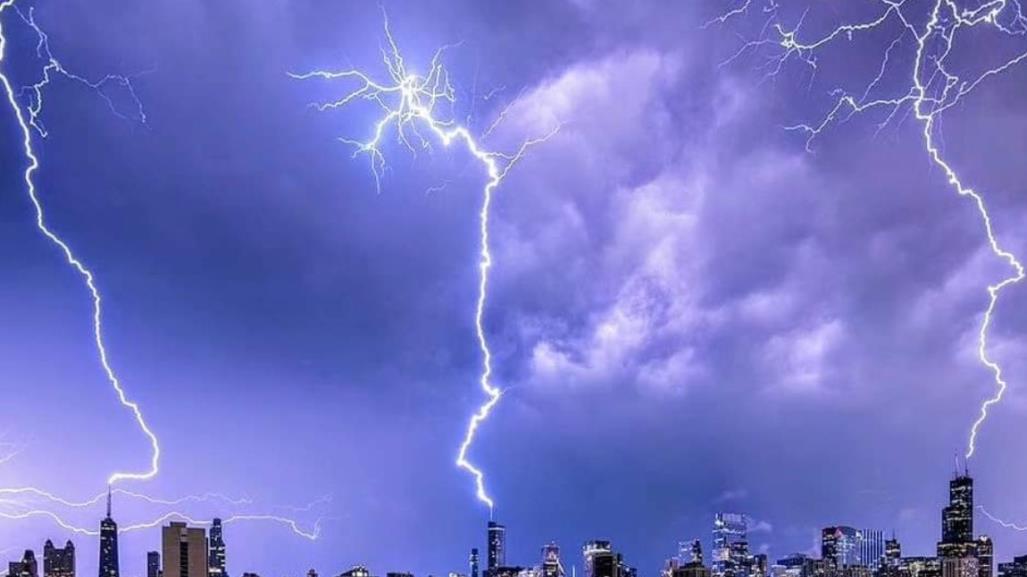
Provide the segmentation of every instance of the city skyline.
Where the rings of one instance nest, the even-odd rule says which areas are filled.
[[[996,567],[993,542],[987,534],[974,534],[974,481],[964,464],[964,471],[954,470],[950,479],[948,503],[942,508],[936,555],[903,555],[901,541],[892,529],[889,539],[881,529],[857,529],[844,525],[824,526],[819,532],[819,551],[796,552],[774,556],[763,546],[757,554],[749,550],[748,529],[752,521],[745,513],[721,512],[713,514],[710,535],[710,562],[706,564],[701,537],[679,540],[676,555],[668,557],[660,572],[661,577],[996,577],[1021,577],[1024,555],[1017,555]],[[145,559],[146,577],[213,577],[227,574],[227,547],[220,518],[211,520],[209,538],[206,527],[196,527],[176,520],[160,527],[160,551],[148,551]],[[480,575],[487,577],[564,577],[568,574],[559,546],[554,540],[542,545],[538,564],[507,562],[507,526],[491,519],[485,525],[486,565]],[[70,539],[63,548],[56,548],[48,538],[43,548],[43,573],[32,549],[26,549],[20,560],[10,561],[6,577],[77,577],[75,546]],[[581,566],[584,577],[637,577],[638,571],[608,539],[583,540]],[[117,525],[112,516],[112,497],[108,491],[105,516],[99,523],[100,577],[121,577]],[[402,577],[413,577],[411,572],[394,570],[376,574],[361,562],[352,562],[338,577]],[[454,568],[444,573],[448,577],[478,577],[480,569],[479,546],[471,546],[466,574]],[[308,569],[307,577],[321,575],[316,568]],[[259,577],[259,571],[247,570],[240,574]],[[570,562],[572,576],[577,574],[578,563]]]
[[[1027,401],[1021,253],[1026,255],[1023,158],[1027,119],[1027,13],[1015,0],[831,3],[768,0],[614,3],[597,0],[557,0],[535,5],[453,0],[271,2],[168,0],[122,6],[109,0],[0,0],[0,83],[6,96],[0,129],[0,264],[8,281],[0,291],[0,377],[7,409],[0,433],[0,549],[16,559],[25,542],[59,568],[72,560],[82,574],[120,577],[129,558],[133,577],[171,567],[176,577],[289,576],[357,554],[367,566],[424,575],[441,567],[507,577],[540,563],[552,577],[587,544],[582,573],[646,574],[674,552],[683,577],[758,577],[773,570],[776,552],[812,551],[837,571],[883,563],[889,551],[917,555],[913,568],[969,577],[999,559],[1015,574],[1027,545],[1027,466],[1013,457]],[[187,555],[177,566],[151,535],[172,521]],[[953,480],[939,524],[937,505],[953,455],[982,482]]]

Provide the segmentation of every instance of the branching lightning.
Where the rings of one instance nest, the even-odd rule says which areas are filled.
[[[493,358],[483,324],[488,290],[489,273],[493,264],[489,233],[490,211],[494,192],[509,171],[531,146],[545,141],[559,130],[558,126],[541,138],[525,141],[514,154],[508,154],[485,149],[466,127],[439,116],[437,109],[442,105],[452,105],[455,101],[455,92],[449,80],[449,73],[440,61],[446,46],[435,52],[427,74],[422,75],[410,72],[390,30],[388,18],[383,12],[386,47],[380,48],[388,79],[380,82],[361,70],[351,69],[336,71],[317,70],[301,74],[289,74],[296,79],[350,80],[356,86],[339,99],[314,105],[320,112],[340,108],[357,101],[368,101],[377,105],[383,114],[374,126],[371,136],[367,141],[339,139],[355,147],[354,156],[365,154],[370,160],[376,188],[380,192],[382,179],[386,165],[381,146],[390,126],[394,127],[398,141],[414,153],[416,147],[431,149],[431,143],[421,131],[425,129],[446,147],[460,142],[484,169],[489,178],[482,191],[482,203],[478,214],[480,241],[478,266],[479,270],[478,292],[474,310],[476,338],[482,357],[479,385],[487,398],[470,417],[463,440],[458,449],[456,465],[474,477],[476,497],[492,511],[495,503],[485,487],[484,472],[469,459],[468,454],[481,424],[486,421],[504,392],[492,382]]]
[[[957,0],[932,0],[928,3],[905,0],[875,0],[880,7],[877,15],[861,22],[843,24],[818,37],[808,39],[801,37],[802,19],[795,26],[787,27],[777,18],[777,6],[772,0],[764,12],[771,14],[759,38],[746,43],[729,61],[755,48],[776,51],[767,62],[768,76],[775,76],[789,60],[797,59],[816,73],[818,52],[823,48],[859,35],[896,26],[896,35],[883,55],[877,75],[857,94],[839,89],[833,93],[837,100],[829,113],[817,124],[800,124],[788,128],[806,134],[806,145],[809,150],[814,140],[833,125],[843,123],[853,116],[871,111],[881,111],[885,116],[878,129],[884,128],[904,111],[910,112],[921,125],[924,145],[929,158],[959,195],[972,201],[984,226],[990,250],[1011,267],[1010,275],[987,287],[989,298],[978,333],[977,354],[980,362],[991,371],[996,391],[981,404],[978,416],[970,428],[965,457],[972,457],[976,450],[977,437],[989,414],[989,409],[1001,401],[1008,387],[1001,366],[988,355],[988,336],[1000,295],[1004,289],[1022,281],[1025,276],[1024,266],[1016,256],[998,241],[983,195],[967,184],[943,155],[939,143],[942,114],[960,103],[984,82],[1027,60],[1027,49],[998,65],[968,77],[956,73],[947,61],[956,52],[956,38],[962,38],[961,32],[986,27],[1000,35],[1027,38],[1027,20],[1019,0],[989,0],[971,8],[961,8]],[[893,64],[893,52],[908,39],[912,48],[912,67],[897,93],[886,96],[877,96],[883,89],[882,79]],[[750,1],[741,6],[710,22],[721,22],[748,9]]]
[[[34,210],[36,227],[63,255],[65,260],[81,277],[91,297],[93,335],[101,366],[121,405],[129,410],[151,446],[149,465],[144,471],[114,472],[106,479],[108,487],[122,481],[143,481],[152,479],[159,473],[160,449],[159,440],[149,426],[138,403],[129,398],[109,360],[103,333],[103,301],[92,271],[80,260],[67,242],[49,226],[33,178],[41,165],[34,149],[33,132],[43,139],[49,134],[41,119],[45,90],[55,78],[60,77],[85,86],[104,100],[113,113],[123,118],[130,118],[120,112],[111,96],[104,91],[111,85],[117,86],[128,95],[135,108],[132,118],[142,123],[146,121],[145,112],[129,77],[120,75],[107,75],[95,81],[68,70],[52,52],[47,34],[38,25],[31,9],[26,12],[15,5],[15,0],[0,0],[0,83],[20,131],[22,152],[27,163],[23,177],[28,197]],[[66,530],[79,534],[94,536],[98,531],[71,523],[58,513],[55,508],[84,509],[96,506],[106,496],[106,492],[84,501],[73,501],[34,487],[0,488],[0,518],[14,520],[42,517],[47,518]],[[6,72],[7,42],[4,25],[4,13],[12,13],[36,34],[36,56],[45,62],[38,81],[17,91]],[[174,506],[195,502],[218,501],[227,506],[238,507],[251,504],[248,499],[235,499],[216,493],[188,496],[173,500],[161,499],[117,488],[113,493],[154,505]],[[300,536],[313,540],[320,535],[321,518],[316,521],[312,530],[305,530],[293,519],[279,515],[246,513],[230,515],[223,522],[268,521],[283,524]],[[192,518],[182,512],[177,511],[164,514],[154,520],[122,526],[120,532],[126,532],[158,526],[165,521],[176,518],[198,525],[209,524]],[[15,444],[0,441],[0,465],[7,463],[21,451]],[[325,502],[324,497],[302,509],[309,511],[317,504]],[[19,103],[19,96],[28,101],[24,106]]]
[[[37,54],[47,59],[42,78],[28,89],[33,96],[30,105],[24,108],[19,104],[15,90],[5,73],[0,70],[0,80],[22,133],[23,151],[28,163],[23,175],[29,198],[35,212],[36,226],[43,235],[62,252],[66,261],[82,278],[91,297],[93,308],[92,320],[94,341],[102,367],[121,404],[131,411],[138,425],[151,444],[151,456],[148,469],[140,472],[113,472],[106,482],[110,485],[122,480],[147,480],[155,476],[159,470],[160,446],[157,438],[148,425],[138,404],[129,399],[110,363],[103,335],[103,302],[92,271],[77,257],[70,247],[47,223],[43,206],[38,196],[33,176],[40,166],[33,146],[31,129],[37,130],[42,138],[48,134],[39,119],[43,106],[43,91],[55,74],[83,84],[100,94],[113,107],[112,100],[101,91],[108,81],[117,81],[123,85],[131,87],[131,82],[127,77],[110,75],[97,82],[92,82],[76,74],[69,73],[50,50],[48,36],[37,26],[31,11],[27,15],[14,6],[14,0],[3,0],[0,4],[0,17],[5,10],[11,9],[36,32],[38,37]],[[4,63],[6,48],[6,38],[0,21],[0,67]],[[135,92],[130,88],[129,92],[134,98]],[[137,98],[136,103],[141,108]]]

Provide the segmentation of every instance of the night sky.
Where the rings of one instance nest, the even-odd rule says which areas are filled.
[[[497,502],[496,518],[508,525],[509,562],[531,565],[549,539],[563,545],[565,564],[579,564],[581,543],[607,537],[643,575],[653,575],[682,539],[701,538],[708,549],[713,512],[741,510],[755,519],[751,545],[775,558],[814,547],[821,526],[842,524],[896,531],[906,554],[933,554],[949,479],[981,402],[995,391],[990,373],[976,359],[976,336],[988,298],[986,287],[1010,272],[990,251],[979,215],[927,158],[917,121],[904,113],[879,132],[880,115],[855,116],[811,143],[785,126],[823,119],[837,87],[859,92],[875,75],[892,36],[881,33],[842,41],[821,54],[815,70],[793,61],[771,79],[765,54],[751,53],[723,65],[765,21],[758,8],[722,24],[702,25],[734,5],[717,1],[385,1],[393,33],[412,68],[425,70],[436,46],[460,42],[445,57],[458,97],[453,116],[481,135],[509,104],[505,121],[488,142],[505,151],[561,122],[559,134],[531,150],[497,190],[492,216],[494,266],[485,321],[504,397],[471,450]],[[453,464],[469,416],[485,398],[476,386],[480,359],[473,329],[482,168],[460,147],[412,153],[390,139],[384,147],[390,166],[377,193],[369,162],[338,139],[366,137],[380,111],[366,103],[322,114],[308,104],[339,96],[344,86],[290,79],[288,72],[355,66],[382,75],[383,17],[377,4],[352,0],[155,1],[66,0],[39,4],[34,14],[67,67],[93,79],[114,72],[132,75],[147,121],[135,118],[130,97],[114,86],[106,92],[120,115],[84,86],[59,78],[48,88],[37,183],[52,225],[93,269],[105,300],[105,330],[112,363],[162,442],[161,474],[153,481],[120,486],[168,499],[211,491],[252,499],[245,512],[291,515],[307,530],[322,517],[322,538],[310,543],[277,523],[253,522],[226,525],[229,572],[294,577],[314,567],[328,576],[361,562],[377,573],[464,571],[469,547],[483,548],[488,509],[474,499],[471,478]],[[90,301],[81,280],[37,230],[21,177],[25,162],[13,113],[5,106],[0,114],[0,385],[3,397],[0,448],[20,451],[0,466],[0,487],[38,486],[76,500],[100,493],[111,470],[144,470],[150,447],[103,377],[93,344]],[[1000,241],[1027,256],[1027,64],[991,79],[943,118],[943,154],[986,199]],[[1003,293],[991,334],[993,356],[1003,363],[1011,388],[982,430],[971,466],[979,504],[1011,521],[1027,522],[1027,463],[1020,455],[1027,413],[1027,291],[1016,286]],[[71,536],[47,519],[0,520],[0,562]],[[37,81],[40,65],[31,31],[9,10],[1,21],[10,44],[2,66],[17,87]],[[977,71],[1023,49],[1023,39],[995,44],[982,32],[961,42],[959,65]],[[811,34],[874,12],[874,2],[814,1],[804,24]],[[146,550],[159,548],[159,531],[154,529],[121,535],[122,575],[143,576]],[[994,536],[998,561],[1027,551],[1027,538],[977,515],[977,528]],[[115,497],[114,517],[122,526],[151,519],[168,509]],[[81,576],[96,572],[96,538],[74,535]],[[195,517],[228,516],[240,508],[208,502],[185,505]],[[882,91],[901,86],[910,60],[896,53],[896,74],[882,78]],[[95,529],[103,504],[85,511],[62,510],[70,519]],[[806,4],[783,2],[782,18],[794,23]]]

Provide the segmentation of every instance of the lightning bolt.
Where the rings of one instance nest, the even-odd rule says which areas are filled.
[[[1021,532],[1027,531],[1027,526],[1020,525],[1015,523],[1004,520],[995,516],[988,511],[981,505],[977,505],[977,509],[983,513],[989,520],[1005,528]]]
[[[995,392],[981,403],[978,416],[970,428],[965,456],[970,459],[975,454],[977,437],[989,414],[989,409],[1001,401],[1008,387],[1001,366],[988,355],[988,336],[1000,295],[1005,289],[1022,281],[1025,276],[1024,266],[1016,255],[999,243],[983,195],[966,184],[942,153],[938,143],[942,114],[961,102],[984,82],[1027,60],[1026,50],[994,67],[968,77],[957,75],[947,65],[960,32],[986,26],[1000,34],[1011,37],[1027,37],[1027,19],[1018,0],[989,0],[974,8],[961,8],[957,0],[931,0],[927,13],[911,14],[912,8],[926,5],[905,0],[875,0],[880,9],[877,15],[861,22],[843,24],[818,37],[807,39],[801,37],[802,17],[794,27],[786,27],[777,17],[777,6],[772,0],[765,10],[770,16],[758,39],[745,43],[726,63],[753,49],[769,49],[776,52],[766,61],[767,77],[774,77],[789,60],[798,60],[816,72],[818,51],[826,46],[895,24],[899,31],[884,54],[877,74],[859,94],[836,89],[834,106],[818,124],[800,124],[786,128],[806,134],[807,151],[824,131],[856,115],[872,111],[882,111],[885,119],[877,126],[880,131],[904,111],[910,111],[921,125],[924,147],[933,165],[942,171],[949,185],[961,196],[972,202],[982,222],[990,250],[1011,268],[1010,275],[987,287],[989,298],[978,333],[977,354],[980,361],[993,375]],[[892,52],[908,38],[912,41],[913,55],[909,79],[898,92],[887,96],[876,96],[885,73],[892,64]],[[750,2],[746,3],[713,21],[723,21],[748,9]]]
[[[93,273],[75,254],[71,248],[47,223],[43,206],[38,196],[33,175],[39,168],[39,161],[33,147],[32,129],[37,130],[42,138],[48,134],[39,119],[43,106],[43,90],[52,81],[52,75],[57,74],[81,83],[102,94],[102,88],[109,81],[116,80],[124,85],[131,86],[129,78],[121,76],[108,76],[97,82],[91,82],[76,74],[69,73],[53,55],[49,47],[48,38],[35,22],[31,10],[27,15],[14,6],[14,0],[3,0],[0,4],[0,17],[6,9],[13,9],[38,35],[37,53],[47,60],[42,79],[30,88],[33,95],[31,104],[24,110],[19,104],[12,84],[2,69],[6,56],[6,38],[0,21],[0,80],[22,134],[23,152],[28,163],[23,176],[29,199],[34,209],[36,226],[43,235],[62,252],[65,260],[81,277],[91,297],[93,310],[92,318],[94,342],[102,368],[122,405],[131,411],[137,424],[147,438],[151,446],[150,468],[141,472],[113,472],[106,482],[110,485],[122,480],[149,480],[159,472],[160,445],[157,438],[148,425],[138,404],[129,399],[117,375],[111,366],[103,335],[103,301]],[[114,103],[104,94],[103,96],[112,107]]]
[[[20,130],[22,149],[27,165],[22,175],[28,197],[34,209],[36,226],[41,234],[62,253],[67,264],[75,270],[82,279],[91,297],[93,335],[101,366],[121,405],[130,411],[151,446],[149,467],[143,471],[113,472],[107,479],[108,487],[122,481],[148,481],[158,474],[161,450],[158,439],[148,424],[138,403],[129,398],[110,362],[103,334],[103,301],[92,271],[76,255],[69,244],[48,225],[43,206],[37,193],[34,177],[40,166],[34,147],[33,132],[46,139],[48,132],[41,119],[44,103],[44,92],[54,78],[61,77],[87,87],[102,98],[117,116],[125,118],[105,90],[110,85],[118,86],[127,93],[136,106],[133,118],[145,124],[146,116],[129,77],[110,74],[94,81],[68,70],[52,52],[48,36],[36,22],[32,8],[27,13],[15,5],[15,0],[0,0],[0,84]],[[31,501],[41,500],[60,507],[79,509],[95,506],[105,497],[104,493],[84,501],[73,501],[34,487],[0,488],[0,518],[15,520],[37,517],[47,517],[60,527],[78,534],[96,536],[97,531],[73,524],[51,509],[32,508]],[[3,15],[9,11],[14,14],[37,35],[36,56],[45,61],[39,81],[17,92],[5,71],[7,42]],[[115,493],[155,505],[174,506],[192,502],[220,501],[234,507],[251,504],[248,499],[233,499],[218,493],[208,493],[169,500],[114,488]],[[229,516],[223,522],[269,521],[285,525],[298,535],[315,541],[320,535],[321,518],[315,522],[313,530],[305,530],[293,519],[279,515],[246,513]],[[210,522],[194,520],[183,512],[173,511],[153,520],[121,527],[121,533],[154,527],[170,519],[177,518],[198,525],[206,525]],[[17,455],[19,451],[13,450],[0,455],[0,464],[4,464]],[[324,502],[323,498],[299,510],[309,510],[317,503]],[[19,104],[19,94],[28,100],[26,107]],[[12,443],[2,442],[0,448],[15,448]]]
[[[442,105],[454,105],[455,93],[441,59],[447,46],[435,51],[427,74],[421,75],[410,72],[391,32],[388,17],[383,9],[384,31],[387,47],[380,48],[387,76],[385,81],[377,81],[369,74],[357,69],[336,71],[318,70],[289,76],[295,79],[343,80],[352,82],[355,87],[338,99],[312,105],[320,111],[339,109],[357,101],[370,101],[380,108],[382,116],[374,125],[370,139],[363,141],[341,138],[343,142],[355,147],[354,157],[367,154],[370,161],[376,189],[380,193],[386,162],[381,147],[389,126],[394,127],[398,141],[412,152],[416,152],[415,146],[429,150],[432,144],[421,130],[425,130],[446,147],[456,143],[462,144],[484,170],[489,178],[483,189],[479,214],[478,292],[474,308],[475,331],[481,356],[481,367],[478,383],[486,399],[469,418],[464,437],[457,452],[456,466],[473,476],[476,498],[494,511],[494,502],[486,488],[484,471],[469,459],[469,453],[479,428],[487,420],[504,392],[492,382],[493,359],[486,332],[483,325],[488,292],[489,272],[494,263],[490,247],[489,225],[493,194],[506,175],[530,147],[548,140],[559,131],[559,125],[542,137],[525,141],[514,154],[508,154],[485,149],[467,127],[438,116],[437,109]]]

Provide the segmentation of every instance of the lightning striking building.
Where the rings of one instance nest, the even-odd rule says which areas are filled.
[[[99,577],[119,577],[118,527],[112,516],[112,495],[110,487],[108,488],[106,507],[106,517],[100,522],[99,555]]]
[[[494,521],[489,521],[487,527],[487,562],[486,577],[494,577],[500,567],[506,567],[506,527]]]

